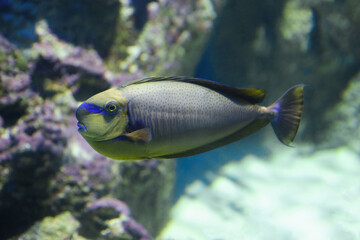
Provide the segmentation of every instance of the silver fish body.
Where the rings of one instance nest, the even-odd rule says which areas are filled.
[[[128,108],[128,114],[130,116],[130,125],[135,126],[139,123],[151,130],[152,139],[147,146],[146,154],[154,157],[164,155],[164,151],[168,155],[184,151],[208,144],[229,135],[234,132],[242,128],[261,115],[259,108],[253,105],[245,105],[234,102],[222,95],[205,87],[188,83],[179,82],[163,81],[150,84],[148,86],[136,85],[130,86],[121,91],[122,95],[129,99]]]
[[[115,159],[132,160],[139,159],[184,157],[211,150],[244,137],[264,126],[277,117],[280,106],[275,105],[268,108],[251,103],[262,100],[264,92],[256,89],[245,90],[242,96],[237,96],[237,90],[232,88],[208,81],[193,79],[170,79],[162,78],[143,80],[132,84],[128,84],[111,91],[116,91],[122,100],[122,118],[126,118],[126,123],[122,122],[124,126],[123,131],[115,138],[113,133],[111,138],[107,139],[103,135],[101,140],[95,140],[88,136],[83,135],[93,148],[104,155]],[[83,115],[97,114],[83,107],[83,112],[89,112],[89,114],[76,114],[81,123]],[[102,106],[107,91],[99,94],[101,100],[97,106]],[[259,95],[251,99],[253,91]],[[106,121],[101,123],[98,117],[97,124],[107,124]],[[94,103],[97,96],[95,95],[90,102]]]

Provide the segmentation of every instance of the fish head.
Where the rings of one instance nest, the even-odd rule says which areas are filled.
[[[102,141],[116,138],[124,133],[129,121],[127,113],[127,100],[118,90],[113,88],[94,95],[79,106],[76,112],[76,117],[78,121],[78,131],[86,140],[97,141]]]

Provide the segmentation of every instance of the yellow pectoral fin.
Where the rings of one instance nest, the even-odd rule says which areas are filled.
[[[144,129],[140,129],[129,133],[127,133],[124,135],[128,137],[128,138],[137,143],[147,143],[151,141],[152,137],[150,130],[147,128],[142,128]]]

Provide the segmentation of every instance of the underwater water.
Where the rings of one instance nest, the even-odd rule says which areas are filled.
[[[360,136],[360,50],[359,46],[360,6],[357,0],[285,0],[281,1],[211,0],[102,0],[48,1],[0,0],[0,239],[175,239],[360,239]],[[121,161],[108,158],[96,152],[78,132],[76,112],[79,105],[95,94],[134,80],[153,76],[191,76],[210,80],[233,87],[266,89],[266,98],[258,105],[269,106],[293,85],[304,84],[304,107],[298,131],[292,147],[285,146],[277,138],[270,124],[248,137],[205,153],[177,159],[152,159],[140,161]]]

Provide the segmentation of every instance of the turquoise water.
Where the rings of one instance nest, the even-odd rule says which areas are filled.
[[[194,156],[185,158],[177,159],[175,189],[175,193],[174,200],[178,200],[184,192],[186,187],[193,182],[197,180],[200,180],[207,184],[211,183],[214,177],[222,166],[237,159],[241,159],[247,155],[265,156],[267,152],[265,148],[261,144],[261,137],[264,135],[260,132],[253,135],[242,141],[237,142],[209,152]]]

